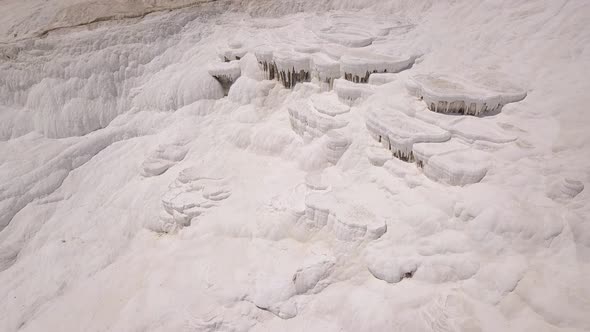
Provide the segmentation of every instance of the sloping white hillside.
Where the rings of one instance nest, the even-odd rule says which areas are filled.
[[[590,117],[585,109],[590,103],[590,3],[584,0],[444,1],[420,0],[313,1],[309,0],[146,1],[8,0],[0,2],[0,183],[0,331],[590,331],[590,195]]]

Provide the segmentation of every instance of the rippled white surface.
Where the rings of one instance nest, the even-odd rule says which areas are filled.
[[[590,5],[583,1],[331,1],[221,1],[195,4],[191,1],[121,2],[8,0],[1,4],[0,36],[0,331],[242,331],[249,330],[396,331],[582,331],[590,329],[589,249],[590,118],[587,113],[590,59]],[[509,103],[481,117],[432,112],[412,89],[413,77],[439,77],[452,77],[446,86],[421,86],[437,102],[459,97],[481,103],[509,99]],[[271,50],[280,67],[310,70],[310,81],[286,90],[279,82],[266,80],[255,55],[258,49]],[[225,97],[223,88],[208,72],[222,57],[239,57],[240,74]],[[498,76],[526,93],[526,99],[496,97]],[[371,75],[365,84],[343,80],[346,73],[391,69],[400,72]],[[393,66],[418,55],[411,69]],[[441,134],[433,141],[420,128]],[[408,163],[394,157],[399,149]]]

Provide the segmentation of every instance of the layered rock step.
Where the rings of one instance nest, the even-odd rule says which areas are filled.
[[[168,191],[162,195],[162,211],[159,218],[156,222],[147,225],[147,227],[157,232],[168,233],[173,232],[190,225],[199,216],[211,208],[218,206],[220,202],[228,198],[231,194],[231,190],[227,182],[223,176],[215,175],[203,175],[197,168],[189,168],[182,171],[174,182],[170,185]]]
[[[320,94],[315,94],[310,97],[311,102],[316,111],[325,115],[333,117],[347,113],[350,111],[350,106],[347,105],[340,102],[337,96],[331,93],[324,93]]]
[[[490,165],[491,157],[489,153],[472,148],[468,145],[456,139],[453,139],[443,143],[420,143],[414,145],[413,150],[417,165],[421,168],[426,176],[433,180],[451,185],[461,186],[478,182],[482,180],[486,174]]]
[[[491,78],[483,78],[475,80],[470,80],[460,77],[444,75],[414,75],[406,84],[407,88],[410,93],[423,100],[431,111],[440,113],[470,115],[478,116],[487,113],[492,113],[499,112],[505,104],[521,101],[526,97],[526,92],[505,82]]]
[[[263,48],[256,50],[255,55],[260,66],[264,72],[267,79],[275,79],[279,81],[287,88],[293,88],[297,83],[304,82],[309,82],[311,79],[311,58],[309,54],[301,53],[290,50],[285,50],[273,51],[272,49]]]
[[[350,134],[346,129],[348,122],[345,118],[345,114],[349,112],[350,108],[338,101],[337,97],[332,94],[326,93],[312,96],[309,100],[291,104],[287,107],[291,126],[295,133],[304,138],[316,139],[321,137],[322,139],[320,146],[327,161],[332,164],[336,164],[349,147],[352,142]]]
[[[241,69],[240,65],[238,61],[232,61],[230,62],[226,62],[220,63],[210,64],[208,68],[208,73],[216,79],[221,85],[224,91],[224,95],[227,96],[230,88],[233,84],[241,75]]]
[[[309,81],[313,78],[317,79],[324,90],[331,90],[335,80],[341,78],[356,83],[367,83],[371,74],[396,73],[411,67],[415,60],[416,56],[398,57],[382,55],[365,50],[359,51],[354,51],[344,48],[330,54],[316,47],[310,47],[304,49],[296,47],[293,49],[279,50],[269,47],[259,47],[254,53],[261,69],[265,74],[266,79],[275,79],[281,81],[285,87],[291,88],[297,83]]]
[[[350,113],[350,107],[340,102],[337,96],[331,93],[324,93],[314,95],[310,98],[311,104],[316,112],[333,121],[335,121],[336,125],[332,130],[326,132],[326,139],[323,146],[326,158],[331,164],[336,164],[338,161],[346,151],[352,142],[350,135],[350,133],[345,129],[349,122],[344,118],[349,111]]]
[[[304,102],[302,103],[292,104],[288,106],[288,110],[292,129],[301,136],[309,135],[316,138],[322,136],[332,129],[342,128],[348,124],[345,120],[320,113],[308,102]]]
[[[453,137],[457,137],[468,143],[484,143],[487,145],[500,145],[510,143],[517,140],[517,136],[513,135],[502,128],[492,119],[469,116],[451,116],[444,114],[427,111],[420,111],[415,113],[416,118],[444,129],[450,132]]]
[[[413,145],[417,143],[428,142],[443,142],[450,139],[450,133],[438,127],[426,123],[417,119],[410,117],[399,111],[381,109],[369,113],[366,120],[366,126],[371,136],[391,152],[393,156],[404,161],[410,162],[414,162]]]
[[[416,57],[412,56],[406,57],[396,57],[365,52],[356,52],[342,56],[340,60],[340,66],[342,77],[347,80],[357,83],[367,83],[371,74],[376,73],[396,73],[409,68],[413,65]]]
[[[383,204],[379,205],[379,202],[365,202],[368,204],[361,204],[358,198],[354,198],[345,191],[312,193],[307,196],[305,200],[305,215],[300,218],[299,223],[309,232],[314,233],[322,230],[332,235],[337,239],[341,241],[357,241],[374,240],[380,237],[387,231],[386,218],[380,212],[387,208],[387,204]]]
[[[367,98],[375,93],[374,89],[370,85],[355,83],[342,79],[335,79],[333,88],[340,101],[348,105],[352,105],[358,102],[361,102]]]
[[[352,144],[352,140],[348,132],[344,128],[342,129],[332,130],[326,133],[326,139],[323,146],[324,151],[327,161],[333,164],[336,164],[347,150],[350,145]]]
[[[348,123],[341,115],[349,112],[349,107],[339,102],[334,95],[324,94],[315,95],[307,101],[290,104],[288,107],[289,116],[292,128],[295,132],[301,136],[308,135],[315,138],[322,136],[331,130],[345,127]]]
[[[479,182],[485,177],[491,164],[491,154],[474,148],[470,145],[471,141],[455,138],[450,132],[394,110],[379,110],[368,113],[366,125],[370,134],[383,148],[371,146],[367,149],[367,155],[370,162],[376,166],[383,166],[392,156],[407,162],[415,162],[417,167],[422,170],[423,174],[434,181],[455,186],[461,186]]]

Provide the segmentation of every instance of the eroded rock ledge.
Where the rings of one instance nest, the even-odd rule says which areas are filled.
[[[499,112],[505,104],[521,101],[526,97],[526,92],[506,82],[493,78],[481,78],[472,80],[454,76],[444,75],[414,75],[406,84],[407,88],[410,93],[423,100],[431,111],[439,113],[469,115],[479,116],[486,113],[492,113]]]
[[[442,142],[446,141],[450,138],[450,134],[446,131],[440,128],[410,117],[401,112],[393,110],[382,110],[372,112],[367,116],[366,126],[372,137],[379,142],[386,148],[392,152],[393,156],[405,161],[414,162],[414,156],[412,148],[415,143],[426,142]]]
[[[341,78],[356,83],[368,83],[370,74],[381,73],[397,73],[411,67],[417,56],[397,57],[377,54],[367,51],[360,52],[344,51],[344,55],[328,55],[319,51],[308,53],[292,50],[276,50],[266,47],[261,47],[254,52],[261,69],[265,74],[265,78],[279,80],[285,87],[290,88],[301,82],[308,82],[313,78],[317,79],[323,86],[327,90],[331,89],[335,80]]]

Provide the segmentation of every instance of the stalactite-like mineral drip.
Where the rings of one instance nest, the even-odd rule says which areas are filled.
[[[274,54],[274,62],[276,66],[276,70],[278,71],[278,80],[287,88],[293,88],[297,83],[304,82],[309,82],[311,78],[310,72],[311,66],[311,59],[309,55],[290,51],[284,51],[282,52],[278,52]]]
[[[425,102],[429,110],[439,113],[479,116],[485,113],[491,113],[500,112],[505,104],[522,100],[526,97],[526,92],[522,90],[512,86],[508,82],[501,83],[487,77],[481,80],[492,83],[479,84],[456,77],[449,77],[442,75],[418,75],[411,78],[406,84],[409,92]]]
[[[407,58],[398,58],[389,56],[372,54],[364,54],[359,56],[347,55],[343,56],[340,60],[342,74],[346,80],[356,83],[368,83],[370,74],[379,73],[396,73],[409,68],[412,66],[416,57],[412,56]]]
[[[260,61],[258,63],[260,68],[264,71],[265,79],[272,80],[277,78],[277,72],[276,65],[274,62]]]
[[[224,91],[224,93],[227,97],[230,87],[241,75],[241,69],[238,61],[234,61],[232,62],[226,62],[210,65],[208,70],[209,74],[215,78],[221,85]]]
[[[294,68],[291,69],[286,71],[280,71],[278,79],[286,88],[293,88],[297,83],[304,82],[310,82],[310,72],[302,70],[298,71]]]
[[[385,148],[391,151],[393,156],[405,162],[414,162],[416,159],[413,152],[413,144],[423,142],[442,142],[446,141],[450,138],[450,134],[438,127],[426,123],[406,115],[398,111],[386,111],[382,110],[379,112],[371,112],[367,119],[366,126],[371,136],[377,140]]]

